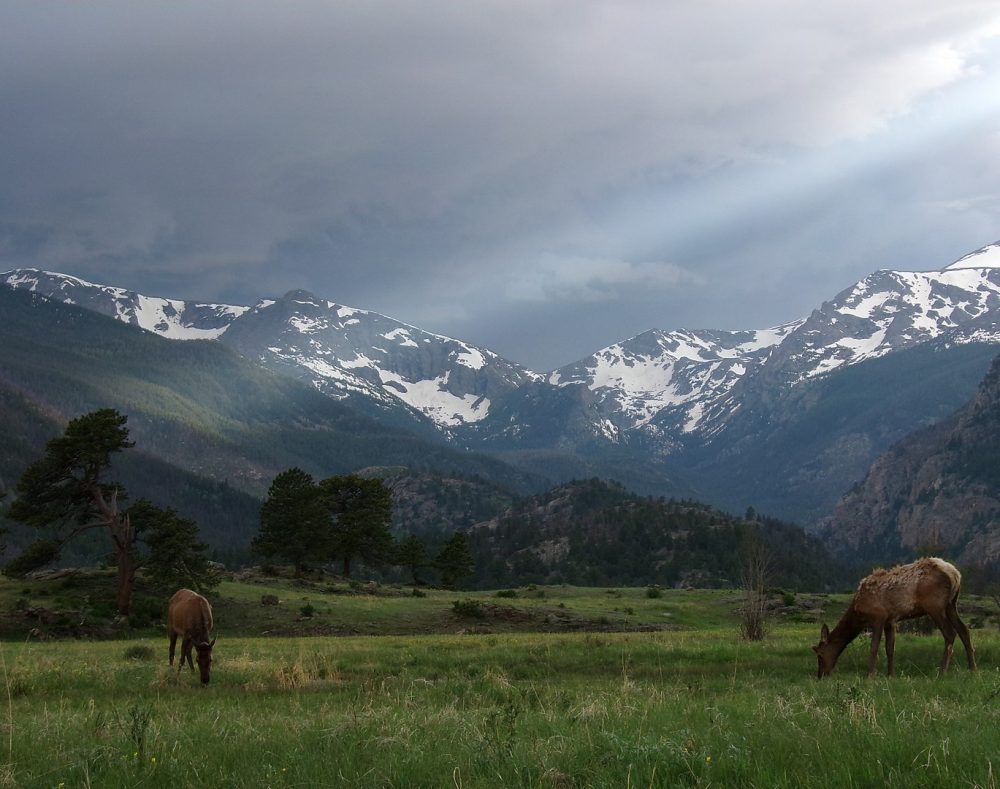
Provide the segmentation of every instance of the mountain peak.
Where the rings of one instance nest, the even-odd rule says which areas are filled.
[[[942,271],[949,271],[963,269],[978,268],[1000,268],[1000,240],[968,254],[942,269]]]
[[[325,301],[318,299],[315,295],[308,291],[303,289],[293,289],[284,294],[281,298],[282,301],[298,302],[316,305],[325,305]]]

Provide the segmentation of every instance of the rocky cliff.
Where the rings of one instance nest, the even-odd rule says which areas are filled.
[[[843,498],[821,532],[832,549],[841,554],[888,561],[928,550],[946,554],[970,565],[1000,560],[1000,357],[992,365],[973,400],[948,419],[914,434],[894,445],[875,462],[865,479]]]

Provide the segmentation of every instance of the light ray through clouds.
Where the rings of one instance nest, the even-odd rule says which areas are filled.
[[[658,194],[644,193],[641,198],[622,205],[604,224],[606,235],[623,245],[618,253],[626,260],[640,259],[663,246],[689,248],[737,223],[754,221],[755,216],[823,194],[861,175],[867,176],[917,157],[934,156],[938,145],[947,138],[958,139],[973,130],[994,127],[1000,135],[1000,24],[988,39],[989,48],[955,84],[941,89],[923,99],[903,117],[893,119],[863,139],[849,140],[828,148],[811,148],[760,154],[756,162],[721,167],[701,180],[667,187]],[[697,261],[672,261],[668,266],[689,265],[695,269]],[[969,240],[986,243],[994,239]]]
[[[748,328],[792,320],[878,266],[938,266],[1000,236],[1000,7],[995,0],[891,0],[875,5],[859,0],[822,4],[777,0],[664,3],[653,0],[427,0],[419,6],[392,1],[275,3],[87,3],[10,1],[0,9],[0,269],[33,264],[160,295],[244,303],[299,287],[487,346],[538,369],[552,368],[648,328]]]

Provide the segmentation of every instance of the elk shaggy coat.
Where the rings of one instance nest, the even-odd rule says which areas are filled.
[[[173,665],[177,637],[182,638],[181,658],[178,671],[182,669],[186,660],[193,672],[194,666],[192,659],[192,647],[196,650],[202,684],[208,685],[215,639],[209,640],[214,625],[211,606],[204,597],[189,589],[180,589],[169,600],[168,611],[169,665]]]
[[[909,564],[878,570],[861,580],[851,605],[832,631],[823,624],[819,644],[812,647],[818,658],[818,677],[822,678],[832,672],[840,655],[849,643],[865,629],[870,628],[872,632],[869,660],[869,677],[875,674],[880,640],[884,633],[888,675],[894,674],[894,648],[897,622],[927,614],[941,631],[945,640],[945,649],[939,668],[941,674],[949,668],[956,634],[961,638],[970,670],[976,670],[975,656],[967,627],[958,616],[957,605],[961,584],[961,574],[951,563],[939,558],[925,558]]]

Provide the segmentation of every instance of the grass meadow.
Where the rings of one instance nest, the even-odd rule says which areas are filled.
[[[426,598],[308,595],[318,618],[357,627],[373,617],[385,630],[400,630],[410,619],[438,632],[389,635],[259,635],[246,611],[227,626],[217,612],[219,635],[211,684],[204,689],[187,669],[179,674],[166,666],[167,638],[151,631],[135,638],[102,641],[9,639],[0,643],[0,783],[13,786],[414,787],[608,787],[995,786],[1000,766],[1000,637],[992,625],[972,632],[982,670],[969,674],[960,647],[947,677],[934,675],[943,643],[938,635],[901,634],[897,641],[898,678],[866,679],[867,645],[861,638],[848,649],[831,679],[814,679],[818,624],[806,613],[774,620],[767,640],[751,644],[738,639],[732,592],[665,591],[654,600],[639,589],[599,590],[548,588],[524,591],[503,603],[526,609],[539,606],[623,631],[530,632],[505,630],[507,620],[463,620],[450,609],[455,593],[430,592]],[[240,599],[251,602],[262,588],[229,583],[220,590],[217,611],[237,613]],[[266,613],[296,623],[299,598]],[[842,609],[844,597],[823,601],[828,613]],[[462,597],[498,603],[488,592]],[[255,625],[273,631],[275,620]],[[647,629],[668,620],[670,629]]]

